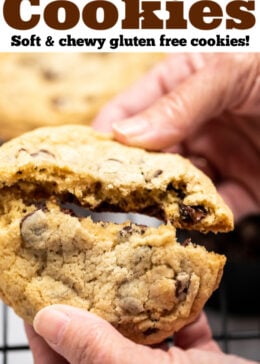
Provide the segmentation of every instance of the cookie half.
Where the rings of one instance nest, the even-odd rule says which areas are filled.
[[[138,148],[128,147],[114,141],[110,137],[96,132],[92,128],[76,125],[51,128],[41,128],[12,140],[1,147],[0,158],[0,189],[9,189],[16,190],[29,200],[34,200],[36,196],[42,195],[46,200],[53,195],[58,196],[61,200],[75,202],[89,209],[99,211],[107,210],[111,211],[136,212],[156,217],[177,227],[203,231],[224,232],[233,229],[233,218],[231,212],[217,192],[211,180],[186,159],[177,154],[157,153],[147,152]]]
[[[141,226],[127,222],[121,224],[93,222],[90,217],[84,218],[73,216],[54,202],[49,202],[42,208],[25,204],[22,198],[14,194],[5,201],[5,208],[9,210],[1,219],[0,240],[1,255],[0,264],[0,296],[9,305],[27,322],[31,323],[37,311],[50,304],[61,303],[76,306],[90,311],[106,319],[125,336],[138,343],[147,344],[158,343],[186,324],[194,320],[213,291],[218,287],[226,257],[207,252],[204,247],[191,244],[184,246],[176,242],[175,227],[162,225],[158,228]]]

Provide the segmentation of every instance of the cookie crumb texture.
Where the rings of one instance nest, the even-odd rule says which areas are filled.
[[[1,221],[0,238],[1,251],[0,268],[0,294],[3,300],[15,310],[22,318],[31,323],[38,310],[47,305],[58,303],[73,305],[90,311],[106,319],[125,336],[139,343],[148,344],[158,343],[195,318],[214,289],[218,286],[225,261],[225,257],[212,253],[208,253],[203,247],[190,244],[183,246],[175,241],[175,227],[162,225],[158,228],[140,226],[127,222],[120,224],[98,222],[94,223],[90,217],[80,218],[71,215],[52,202],[48,202],[42,210],[32,205],[28,206],[20,199],[15,202],[16,210],[12,210],[14,202],[11,198],[7,204],[9,211]]]
[[[58,303],[68,304],[86,309],[99,315],[115,326],[122,334],[139,343],[150,344],[159,342],[196,318],[206,301],[219,283],[226,257],[205,251],[203,247],[194,245],[187,240],[183,246],[176,241],[175,227],[217,232],[230,230],[233,225],[232,214],[219,195],[210,180],[187,160],[177,155],[147,152],[143,150],[124,146],[103,135],[97,133],[88,127],[72,125],[53,128],[42,128],[19,137],[3,145],[0,150],[0,295],[4,302],[12,307],[22,318],[31,323],[38,310],[47,305]],[[95,211],[107,210],[144,213],[164,220],[166,224],[156,228],[135,225],[129,222],[122,224],[94,222],[89,218],[75,216],[70,208],[72,204]]]
[[[119,53],[2,53],[0,57],[0,82],[1,86],[0,103],[0,138],[4,140],[17,136],[25,132],[41,126],[52,125],[52,126],[71,123],[77,123],[90,124],[97,113],[105,103],[115,95],[130,85],[148,71],[151,67],[164,58],[163,54],[155,53],[129,53],[125,54]]]

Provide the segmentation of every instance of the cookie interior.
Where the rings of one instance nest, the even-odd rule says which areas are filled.
[[[45,199],[38,197],[33,202],[11,189],[2,193],[1,198],[5,204],[1,204],[0,237],[1,250],[4,257],[0,261],[1,296],[6,303],[13,307],[18,314],[30,323],[39,309],[49,304],[62,303],[84,308],[103,317],[116,327],[122,334],[139,343],[150,344],[159,342],[195,318],[212,292],[219,284],[225,259],[223,256],[207,252],[203,247],[189,243],[182,245],[177,242],[175,228],[170,225],[162,225],[157,228],[134,224],[129,221],[119,224],[108,222],[93,222],[91,218],[74,216],[73,210],[63,208],[55,196]]]

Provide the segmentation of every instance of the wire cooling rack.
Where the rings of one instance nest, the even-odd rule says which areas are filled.
[[[256,361],[260,361],[260,300],[258,290],[260,279],[260,260],[258,256],[260,249],[260,244],[259,240],[260,232],[260,216],[254,216],[248,218],[239,225],[231,235],[228,235],[224,242],[213,242],[213,250],[222,252],[228,256],[228,260],[220,288],[215,292],[209,301],[206,306],[206,310],[215,340],[219,343],[224,352],[238,355]],[[15,344],[12,339],[10,343],[10,331],[15,329],[13,323],[10,328],[10,309],[3,305],[0,320],[2,327],[2,331],[0,338],[0,364],[16,364],[20,355],[26,353],[30,353],[27,343],[23,344]],[[28,360],[22,361],[27,364],[33,363],[31,355]],[[235,242],[234,246],[227,246],[227,241]],[[234,256],[238,257],[233,261]],[[19,363],[22,362],[19,358]]]
[[[2,337],[0,349],[2,356],[0,356],[0,363],[3,364],[15,364],[16,361],[12,360],[12,357],[13,353],[17,353],[19,356],[19,353],[24,352],[30,352],[29,347],[26,343],[25,345],[10,343],[10,339],[9,336],[11,327],[10,326],[9,315],[10,317],[10,310],[6,305],[2,305],[2,313],[1,311],[2,319],[2,334],[1,332]],[[17,320],[19,320],[18,317]]]
[[[219,343],[224,352],[229,353],[238,354],[251,360],[260,361],[260,317],[254,317],[253,320],[258,320],[258,328],[254,327],[241,328],[237,327],[235,331],[229,329],[229,325],[230,315],[228,311],[228,303],[226,299],[225,290],[224,286],[220,288],[219,297],[220,310],[213,310],[218,320],[218,329],[214,336],[215,340]],[[2,311],[2,344],[0,347],[0,352],[3,354],[0,357],[0,364],[16,364],[17,360],[12,360],[12,354],[17,353],[19,358],[19,353],[29,352],[29,348],[28,345],[14,344],[8,342],[9,330],[10,330],[8,322],[9,309],[3,304]],[[246,347],[250,346],[251,349],[245,352],[237,351],[236,348],[243,347],[242,343]],[[211,314],[213,308],[206,306],[206,311],[210,310]],[[211,324],[214,334],[214,325]]]
[[[236,311],[233,313],[233,309],[230,305],[228,290],[227,278],[224,275],[222,283],[218,291],[212,298],[206,306],[206,311],[213,333],[214,339],[218,342],[225,353],[236,354],[246,358],[260,362],[260,312],[250,312],[250,308],[248,312]],[[215,316],[219,320],[217,329],[215,324],[211,320],[212,312],[214,312]],[[218,309],[213,311],[212,311],[212,306],[214,307],[217,302]],[[236,323],[234,328],[234,322]]]

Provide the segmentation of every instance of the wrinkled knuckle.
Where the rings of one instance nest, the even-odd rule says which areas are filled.
[[[186,129],[186,128],[189,123],[189,119],[185,116],[190,114],[190,109],[189,105],[190,101],[188,97],[185,97],[185,95],[177,93],[173,93],[166,95],[163,101],[163,109],[169,120],[173,120],[174,122],[174,127],[180,129]]]
[[[243,109],[252,98],[253,92],[257,89],[259,95],[259,86],[257,87],[257,81],[259,81],[260,73],[260,62],[259,58],[257,58],[255,54],[249,54],[246,58],[242,56],[236,58],[235,68],[239,70],[237,74],[235,89],[239,91],[237,97],[232,106],[232,110],[236,111],[243,110]],[[258,99],[259,102],[259,96]]]
[[[259,60],[255,54],[235,53],[223,53],[212,58],[209,64],[212,74],[221,74],[225,82],[219,82],[218,87],[222,88],[220,92],[222,96],[222,100],[228,100],[227,105],[227,110],[233,112],[240,108],[248,98],[254,84],[260,66],[259,64]]]

